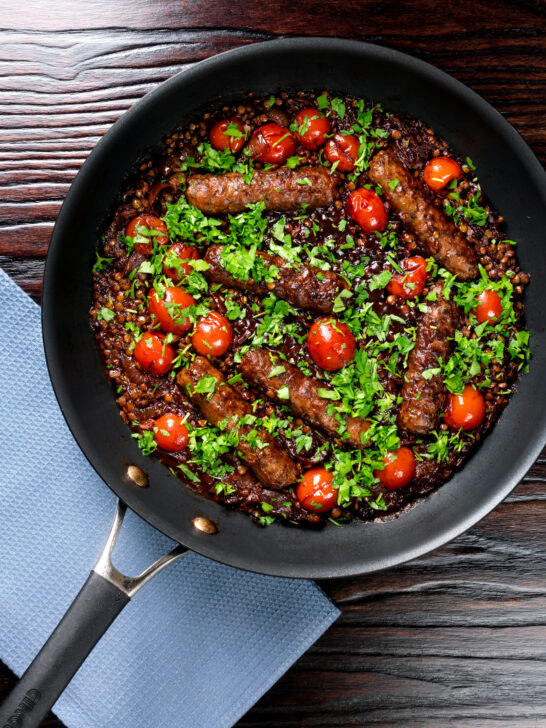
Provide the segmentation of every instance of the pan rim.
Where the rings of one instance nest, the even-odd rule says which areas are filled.
[[[97,473],[116,494],[120,489],[103,476],[104,471],[88,453],[89,449],[68,407],[64,406],[65,394],[56,361],[58,353],[53,350],[51,331],[54,324],[47,315],[54,292],[52,287],[55,252],[62,238],[64,222],[78,189],[100,161],[112,139],[118,134],[169,88],[198,77],[205,72],[212,73],[231,59],[249,59],[268,48],[278,52],[300,50],[334,49],[339,51],[356,50],[401,63],[449,88],[469,100],[486,120],[497,127],[500,133],[515,150],[533,178],[533,185],[546,187],[546,173],[530,148],[514,128],[491,105],[470,89],[444,72],[427,63],[395,50],[359,41],[327,38],[290,38],[268,41],[227,51],[200,62],[168,79],[151,91],[120,117],[93,149],[70,187],[55,225],[45,265],[42,312],[43,339],[49,374],[57,400],[69,427],[78,444]],[[520,451],[511,472],[502,484],[496,486],[478,508],[469,508],[466,517],[458,520],[449,528],[422,541],[418,546],[371,563],[363,562],[357,565],[340,563],[335,568],[284,564],[265,564],[250,554],[244,556],[231,554],[219,553],[213,542],[197,534],[190,534],[181,541],[160,513],[151,511],[145,512],[124,494],[123,498],[128,505],[152,525],[170,537],[199,553],[232,566],[259,573],[300,578],[333,578],[358,575],[388,568],[429,552],[468,530],[498,505],[519,482],[537,457],[546,440],[546,416],[533,439],[528,440],[524,449]],[[347,527],[365,528],[371,525],[358,523]],[[493,432],[480,447],[481,450],[494,436]],[[409,512],[403,512],[399,518],[406,518]]]

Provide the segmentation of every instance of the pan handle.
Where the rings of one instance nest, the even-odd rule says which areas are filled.
[[[119,533],[126,510],[125,504],[118,502],[116,513],[105,547],[94,569],[67,611],[49,638],[0,708],[0,728],[37,728],[100,638],[134,595],[149,579],[187,551],[184,547],[178,546],[155,562],[139,576],[129,577],[122,574],[112,565],[111,555]]]

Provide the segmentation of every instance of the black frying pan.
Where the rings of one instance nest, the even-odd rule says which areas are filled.
[[[545,392],[546,338],[544,332],[546,253],[543,238],[546,225],[546,175],[530,149],[503,117],[476,94],[441,71],[398,52],[358,42],[329,39],[285,39],[238,49],[202,62],[160,85],[125,114],[96,146],[71,187],[56,224],[46,263],[43,302],[44,343],[51,379],[63,413],[83,452],[109,487],[138,514],[183,546],[227,564],[266,574],[294,577],[323,578],[362,574],[401,563],[436,548],[472,526],[502,500],[524,475],[544,445],[546,427]],[[122,421],[110,387],[104,375],[87,317],[91,301],[91,271],[99,233],[104,229],[129,172],[140,159],[158,150],[166,134],[200,116],[209,106],[237,102],[250,89],[258,94],[308,88],[365,96],[382,103],[387,109],[410,113],[426,121],[459,152],[472,158],[491,204],[507,218],[507,237],[520,241],[517,251],[522,268],[533,276],[526,295],[527,319],[533,356],[530,373],[522,378],[517,391],[493,432],[467,464],[449,483],[397,519],[384,523],[355,523],[339,529],[331,525],[320,531],[274,526],[261,530],[244,515],[197,496],[182,486],[160,462],[143,457]],[[110,571],[106,556],[91,576],[59,627],[0,711],[0,726],[36,726],[98,639],[139,586]],[[142,489],[127,477],[127,467],[134,463],[148,474],[150,487]],[[207,517],[218,526],[215,536],[197,530],[192,522],[197,515]]]

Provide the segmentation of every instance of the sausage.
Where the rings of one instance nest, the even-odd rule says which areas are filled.
[[[323,167],[304,166],[297,169],[290,169],[286,167],[265,171],[257,169],[248,185],[242,174],[232,172],[221,175],[206,174],[189,176],[187,184],[186,197],[188,202],[206,214],[233,214],[243,211],[249,204],[264,201],[265,209],[286,212],[297,210],[304,205],[310,208],[327,207],[333,203],[337,194],[338,178]]]
[[[288,127],[290,123],[290,117],[287,113],[284,108],[276,106],[268,108],[264,110],[262,115],[266,117],[270,121],[275,123],[282,127]]]
[[[269,396],[290,407],[295,416],[306,420],[327,434],[332,435],[354,448],[364,448],[368,443],[362,443],[362,436],[369,428],[369,423],[364,419],[341,415],[329,414],[328,411],[332,401],[319,396],[319,389],[332,390],[326,384],[303,374],[299,368],[281,359],[265,348],[247,351],[241,362],[240,369],[245,379],[251,384],[261,389]],[[278,392],[284,388],[288,388],[289,399],[281,399]],[[273,368],[282,365],[285,371],[270,377]]]
[[[275,266],[279,271],[278,277],[269,284],[262,280],[245,280],[234,277],[223,268],[221,257],[223,246],[214,245],[209,247],[204,258],[211,268],[204,272],[209,281],[222,284],[226,286],[264,295],[272,291],[279,297],[298,307],[326,313],[332,313],[335,300],[341,291],[347,289],[347,285],[342,277],[332,271],[323,271],[313,266],[302,264],[292,267],[280,256],[262,252],[255,252],[268,266]]]
[[[402,400],[397,417],[398,427],[415,434],[426,434],[435,427],[444,404],[446,392],[441,373],[433,376],[430,380],[422,377],[424,370],[437,367],[439,358],[445,362],[451,353],[453,346],[453,339],[458,321],[457,309],[453,301],[448,301],[443,297],[441,284],[436,284],[430,289],[438,294],[435,302],[427,302],[427,312],[422,314],[419,319],[415,346],[409,355],[408,366],[401,392]]]
[[[238,425],[239,420],[247,415],[252,415],[251,407],[226,381],[222,373],[210,364],[206,358],[198,355],[188,369],[180,370],[176,382],[186,390],[197,404],[205,418],[215,427],[221,422],[225,423],[225,427],[228,431],[237,430],[239,437],[237,448],[262,484],[274,490],[280,490],[296,482],[300,474],[300,469],[273,437],[266,431],[251,424]],[[217,381],[212,394],[195,393],[195,387],[204,376],[211,376]],[[252,446],[248,439],[249,433],[257,434],[262,445]]]
[[[428,199],[422,183],[413,177],[409,170],[401,163],[393,151],[384,149],[371,159],[368,175],[372,182],[381,186],[386,199],[398,213],[404,225],[415,234],[427,251],[443,266],[462,280],[469,280],[476,277],[478,270],[474,251],[468,240],[458,229],[449,218]],[[398,180],[398,184],[392,189],[392,180]]]

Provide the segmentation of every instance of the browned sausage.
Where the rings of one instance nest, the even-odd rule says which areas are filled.
[[[222,373],[210,364],[206,358],[198,356],[188,369],[180,370],[176,382],[186,390],[197,404],[205,418],[215,426],[224,421],[228,432],[236,429],[239,435],[237,450],[244,457],[259,480],[266,486],[275,490],[285,488],[297,481],[301,471],[298,466],[272,436],[263,429],[255,427],[251,424],[238,425],[241,418],[252,414],[250,404],[243,399],[239,395],[226,381]],[[213,394],[195,393],[195,387],[204,376],[212,377],[217,381]],[[262,444],[252,447],[247,437],[251,432],[256,434]]]
[[[315,167],[305,166],[297,169],[290,169],[286,167],[265,171],[257,169],[248,185],[242,174],[232,172],[221,175],[204,174],[190,176],[187,183],[186,196],[188,202],[208,215],[242,212],[249,204],[264,201],[266,209],[284,212],[298,210],[304,205],[310,208],[329,207],[337,196],[338,179],[322,166]]]
[[[369,428],[369,424],[365,419],[336,415],[327,413],[332,401],[319,396],[319,389],[332,390],[328,385],[303,374],[299,368],[287,362],[265,349],[248,350],[244,356],[239,368],[247,381],[265,392],[268,396],[288,405],[296,416],[306,420],[330,435],[337,437],[343,442],[357,448],[365,447],[368,443],[362,443],[362,437]],[[289,399],[279,398],[279,391],[288,388]],[[285,371],[270,377],[273,369],[281,366]]]
[[[393,151],[385,150],[375,155],[371,161],[368,176],[373,183],[380,185],[387,200],[399,214],[404,225],[415,234],[424,247],[443,266],[462,280],[469,280],[475,278],[478,272],[474,250],[467,239],[444,213],[430,202],[422,185],[399,160]],[[398,180],[398,185],[392,185],[393,180]]]
[[[342,277],[332,271],[323,271],[310,265],[288,266],[285,260],[279,256],[261,252],[255,253],[269,266],[275,266],[279,271],[278,277],[273,280],[270,286],[262,280],[250,280],[246,281],[233,277],[223,267],[221,258],[223,247],[215,245],[206,250],[205,260],[211,268],[204,273],[209,281],[222,284],[230,287],[261,294],[267,294],[272,290],[277,296],[300,308],[313,310],[325,313],[333,312],[334,301],[341,291],[348,287]]]
[[[446,391],[441,374],[434,375],[431,379],[422,378],[424,371],[438,366],[440,356],[445,362],[451,353],[453,346],[453,338],[457,326],[458,316],[457,309],[454,303],[445,299],[441,294],[442,288],[441,284],[436,284],[430,289],[437,293],[437,301],[427,303],[428,311],[421,315],[418,324],[416,343],[409,356],[405,379],[401,392],[403,400],[399,410],[397,419],[399,427],[415,434],[425,434],[436,427],[439,414],[444,404]]]

